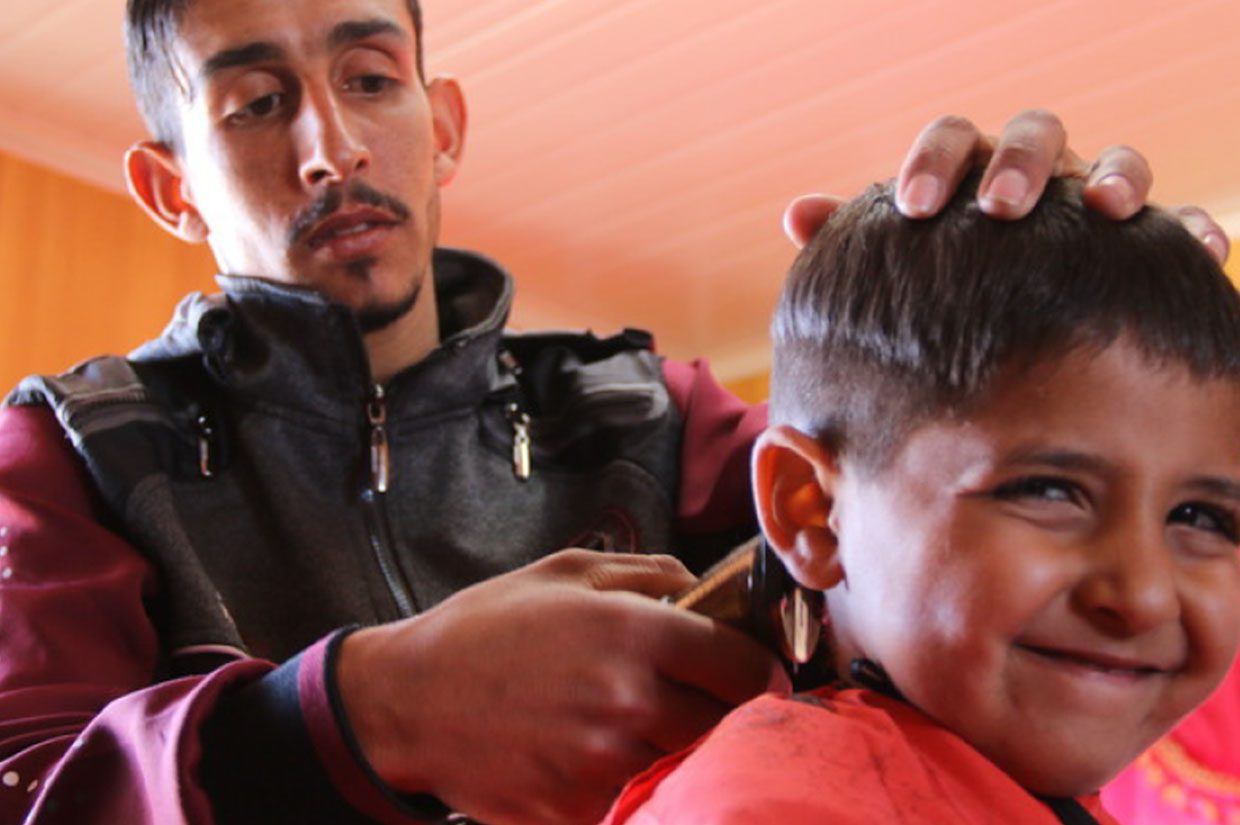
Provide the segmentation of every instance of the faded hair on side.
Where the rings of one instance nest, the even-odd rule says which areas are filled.
[[[193,2],[206,0],[128,0],[123,30],[129,79],[138,109],[152,137],[177,152],[181,147],[181,131],[177,108],[177,96],[185,94],[184,81],[173,57],[173,47],[183,15]],[[424,78],[422,39],[423,34],[422,17],[419,0],[405,0],[412,19],[416,41],[416,64],[419,77]]]
[[[1156,365],[1182,365],[1197,379],[1240,380],[1240,296],[1205,248],[1173,216],[1150,206],[1128,221],[1111,221],[1083,205],[1081,181],[1054,179],[1032,213],[1021,221],[1001,221],[982,214],[975,201],[980,172],[967,178],[942,214],[927,220],[908,220],[895,209],[893,183],[875,185],[836,212],[794,261],[773,320],[772,421],[790,424],[832,445],[867,471],[880,471],[912,428],[931,419],[967,413],[970,405],[980,402],[1000,369],[1023,368],[1081,346],[1102,350],[1123,335]]]

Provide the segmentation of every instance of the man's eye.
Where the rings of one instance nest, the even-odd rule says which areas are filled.
[[[393,78],[382,75],[373,74],[371,75],[363,75],[350,79],[346,85],[350,90],[369,95],[381,93],[390,87],[396,82]]]
[[[993,496],[1006,500],[1020,500],[1027,499],[1043,501],[1076,503],[1082,500],[1084,495],[1079,486],[1066,480],[1051,477],[1032,476],[1015,479],[1002,484],[994,489]]]
[[[275,92],[270,94],[257,98],[229,115],[228,120],[235,124],[243,124],[250,121],[267,119],[283,105],[285,98],[283,93]]]
[[[1198,502],[1190,502],[1179,505],[1172,510],[1167,519],[1168,523],[1182,525],[1195,529],[1216,533],[1223,537],[1232,544],[1240,543],[1235,516],[1224,509]]]

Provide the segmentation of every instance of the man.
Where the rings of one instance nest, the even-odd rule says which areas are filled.
[[[512,284],[496,266],[471,254],[435,250],[440,196],[460,163],[467,117],[456,83],[422,76],[417,3],[392,0],[130,0],[128,33],[134,87],[156,140],[135,145],[125,160],[132,195],[160,225],[187,241],[211,244],[228,297],[187,301],[165,336],[125,360],[101,359],[68,376],[24,381],[0,420],[0,612],[0,812],[34,822],[411,822],[443,816],[445,805],[489,823],[581,822],[599,816],[622,781],[659,754],[686,745],[730,707],[783,678],[772,656],[735,632],[649,599],[681,589],[692,577],[671,558],[578,550],[671,551],[700,563],[751,526],[743,480],[749,443],[764,421],[722,393],[700,367],[659,363],[636,336],[502,336]],[[1033,112],[1014,121],[996,145],[982,200],[999,216],[1025,213],[1052,171],[1081,172],[1053,118]],[[975,156],[993,148],[968,123],[947,119],[919,138],[901,175],[904,207],[914,215],[935,213]],[[1117,218],[1139,209],[1150,181],[1142,159],[1124,149],[1108,152],[1091,171],[1091,197]],[[789,211],[791,234],[802,236],[831,210],[832,201],[813,198]],[[1201,234],[1219,244],[1219,228],[1196,216]]]

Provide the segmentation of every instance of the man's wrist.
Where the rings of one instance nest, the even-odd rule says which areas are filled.
[[[330,718],[331,726],[317,726],[316,748],[330,760],[329,764],[350,767],[332,778],[348,797],[369,808],[382,803],[393,804],[417,817],[437,819],[447,815],[450,811],[431,794],[418,792],[426,785],[411,780],[411,767],[388,755],[417,753],[407,741],[388,741],[402,736],[387,702],[368,689],[382,684],[381,640],[391,628],[379,627],[367,629],[347,628],[328,639],[322,650],[322,664],[303,668],[302,702],[309,714]],[[316,676],[321,680],[321,687],[313,682]]]

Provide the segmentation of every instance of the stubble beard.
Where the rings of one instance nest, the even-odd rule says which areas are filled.
[[[357,308],[354,313],[361,332],[366,335],[380,331],[390,326],[408,314],[416,304],[420,294],[420,280],[412,284],[404,296],[388,302],[377,302]],[[367,258],[351,262],[346,266],[349,275],[360,280],[369,280],[372,268],[379,262],[374,258]]]
[[[422,285],[431,274],[430,263],[428,259],[422,264],[424,268],[420,277],[412,277],[408,292],[402,297],[388,303],[377,303],[361,307],[354,312],[363,335],[367,335],[385,329],[408,314],[414,307],[419,299]],[[432,190],[425,209],[427,238],[437,242],[440,223],[440,202],[437,191]],[[369,280],[373,268],[379,261],[375,258],[364,258],[347,264],[347,272],[354,278]]]

